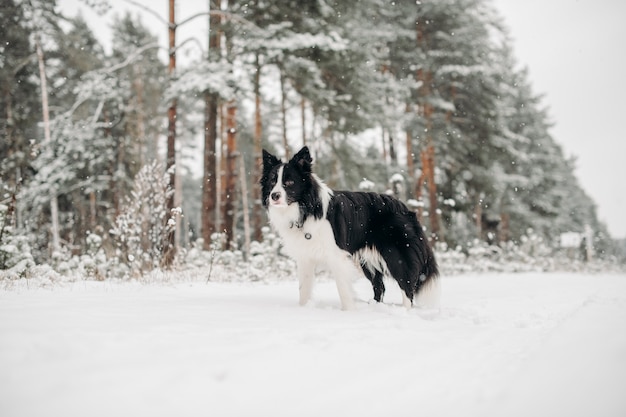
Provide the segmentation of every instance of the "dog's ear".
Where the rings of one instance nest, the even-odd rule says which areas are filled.
[[[276,157],[264,149],[262,150],[263,160],[263,169],[264,171],[268,171],[270,170],[277,165],[281,164],[281,160]]]
[[[298,153],[294,155],[290,162],[290,163],[295,165],[301,168],[303,172],[310,173],[313,161],[310,155],[308,147],[304,146]]]

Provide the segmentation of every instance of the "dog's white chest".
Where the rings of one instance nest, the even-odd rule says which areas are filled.
[[[335,241],[331,225],[327,220],[309,218],[301,225],[298,223],[299,211],[297,204],[295,208],[290,207],[280,208],[270,208],[269,213],[270,221],[282,239],[284,244],[283,249],[285,253],[297,261],[300,260],[310,259],[319,262],[324,261],[329,254],[336,252],[338,248]]]

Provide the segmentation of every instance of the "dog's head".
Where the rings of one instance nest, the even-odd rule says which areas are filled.
[[[306,198],[314,191],[314,185],[312,175],[312,159],[310,155],[308,147],[305,146],[286,163],[284,163],[278,158],[263,149],[263,174],[260,182],[262,189],[262,202],[264,207],[286,207],[294,203],[303,203]]]

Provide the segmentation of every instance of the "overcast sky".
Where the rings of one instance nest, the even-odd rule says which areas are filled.
[[[552,133],[557,142],[562,145],[566,155],[577,157],[577,175],[583,187],[597,204],[600,219],[606,223],[613,237],[626,239],[626,139],[621,124],[626,118],[626,48],[624,44],[626,40],[626,0],[491,0],[504,18],[512,36],[514,50],[520,66],[528,66],[535,92],[544,94],[544,104],[549,107],[554,125]],[[89,23],[93,25],[96,36],[106,45],[110,45],[110,24],[113,13],[100,17],[78,0],[58,0],[60,7],[67,15],[73,15],[80,9]],[[206,19],[196,19],[196,22],[181,26],[177,32],[177,39],[181,41],[195,36],[205,45]],[[190,16],[199,9],[206,9],[207,1],[189,0],[177,0],[177,20]],[[166,41],[166,29],[157,19],[145,14],[142,19],[159,36],[164,46]],[[166,18],[168,1],[164,0],[138,0],[146,4]],[[140,13],[140,9],[121,0],[110,0],[118,14],[125,9]],[[201,48],[190,42],[184,53],[195,54]]]

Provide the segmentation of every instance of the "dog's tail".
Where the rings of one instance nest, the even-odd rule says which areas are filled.
[[[420,242],[419,246],[420,252],[421,268],[419,272],[417,284],[415,290],[415,294],[414,305],[427,308],[436,308],[440,307],[441,288],[438,265],[432,248],[423,230],[415,216],[415,225]]]
[[[442,290],[441,287],[441,281],[438,276],[434,276],[418,287],[414,301],[414,305],[418,307],[433,309],[436,309],[440,307]]]

